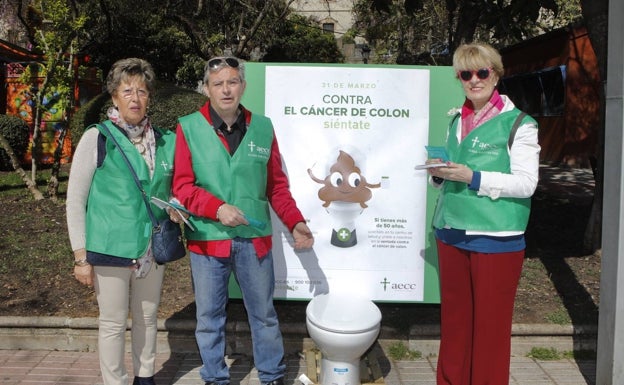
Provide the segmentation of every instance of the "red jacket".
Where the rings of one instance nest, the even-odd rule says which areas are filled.
[[[195,185],[195,176],[192,166],[192,156],[180,125],[178,123],[174,163],[173,187],[173,195],[194,215],[216,220],[217,209],[225,202],[208,191]],[[282,168],[282,162],[276,138],[274,136],[269,160],[267,166],[267,173],[268,177],[266,194],[269,202],[277,215],[291,232],[297,223],[304,221],[303,215],[297,207],[291,193],[288,179]],[[231,249],[231,240],[201,241],[188,240],[188,250],[198,254],[220,257],[229,257]],[[258,257],[264,257],[272,248],[272,236],[266,236],[252,239]],[[207,120],[207,129],[214,129],[209,111],[209,101],[198,110]],[[247,124],[249,124],[253,113],[243,108]],[[220,138],[224,146],[229,150],[226,138],[218,132]]]

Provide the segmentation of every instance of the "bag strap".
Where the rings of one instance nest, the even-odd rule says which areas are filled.
[[[517,131],[523,119],[527,114],[524,112],[522,110],[515,120],[508,140],[508,149],[511,149]]]
[[[158,227],[158,223],[153,213],[145,191],[142,186],[135,171],[130,162],[127,156],[112,133],[110,131],[106,124],[98,124],[98,126],[104,129],[109,135],[113,142],[117,147],[124,161],[128,167],[138,188],[140,192],[147,209],[151,221],[154,227]]]

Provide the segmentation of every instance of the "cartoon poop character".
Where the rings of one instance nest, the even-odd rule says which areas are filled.
[[[324,185],[318,192],[318,197],[324,202],[322,206],[326,208],[330,215],[337,221],[332,231],[331,244],[340,247],[351,247],[357,244],[356,231],[354,221],[368,205],[364,203],[371,199],[372,195],[370,188],[380,188],[382,183],[369,184],[351,155],[344,151],[340,150],[337,160],[331,167],[328,175],[323,179],[316,178],[311,169],[306,170],[313,181]]]

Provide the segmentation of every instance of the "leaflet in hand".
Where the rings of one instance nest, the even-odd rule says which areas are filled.
[[[449,166],[445,163],[432,163],[428,164],[425,164],[417,165],[413,168],[416,170],[422,170],[430,168],[446,167]]]
[[[260,229],[264,229],[266,227],[266,223],[257,219],[246,216],[245,215],[245,219],[249,222],[249,225]]]
[[[415,170],[421,170],[430,168],[445,167],[449,166],[445,163],[449,161],[449,157],[446,150],[444,146],[425,146],[428,154],[428,159],[439,159],[442,161],[438,163],[433,163],[417,165],[415,166]]]
[[[450,160],[446,150],[445,147],[441,146],[425,146],[426,149],[428,154],[428,158],[431,159],[440,159],[443,161],[441,162],[446,162]]]
[[[182,213],[183,212],[189,215],[191,214],[187,209],[180,205],[172,202],[168,202],[160,199],[156,197],[151,197],[151,202],[158,207],[164,210],[168,207],[176,211],[180,216],[186,225],[188,226],[191,231],[195,231],[195,228],[187,219]]]

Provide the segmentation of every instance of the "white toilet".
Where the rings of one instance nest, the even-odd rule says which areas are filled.
[[[317,296],[310,301],[306,309],[306,324],[309,335],[321,352],[322,356],[321,362],[320,385],[360,385],[360,358],[367,351],[377,338],[380,330],[381,312],[371,300],[344,295],[330,293]]]

